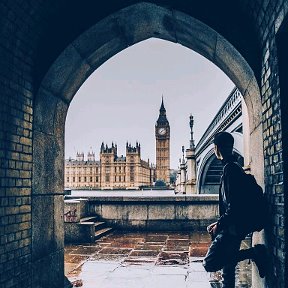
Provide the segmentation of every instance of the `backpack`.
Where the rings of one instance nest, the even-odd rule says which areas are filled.
[[[256,231],[260,231],[265,228],[265,226],[267,223],[268,210],[268,206],[266,200],[264,196],[263,190],[256,180],[254,176],[250,174],[246,174],[243,170],[243,174],[242,185],[243,193],[245,193],[245,197],[247,197],[247,201],[245,201],[244,211],[245,215],[245,227],[249,233]]]
[[[246,174],[242,167],[236,162],[232,162],[240,168],[242,172],[239,181],[239,192],[241,193],[241,197],[238,200],[238,208],[240,209],[237,214],[240,215],[236,220],[237,225],[241,230],[245,234],[247,234],[264,229],[268,221],[268,206],[266,200],[264,196],[263,190],[257,182],[255,178],[252,174]],[[223,174],[225,174],[227,164],[224,168]]]

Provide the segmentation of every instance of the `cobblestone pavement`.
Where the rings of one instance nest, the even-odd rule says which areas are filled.
[[[155,288],[163,287],[168,288],[186,288],[190,287],[201,288],[220,287],[221,273],[219,272],[211,274],[206,273],[202,265],[202,260],[210,243],[210,239],[208,233],[186,233],[164,232],[154,233],[150,232],[148,233],[114,232],[109,235],[97,241],[93,244],[71,245],[65,246],[65,273],[69,280],[73,283],[73,287],[96,288]],[[237,266],[237,288],[246,288],[251,287],[251,266],[246,261]],[[249,244],[249,239],[243,242],[244,246]]]

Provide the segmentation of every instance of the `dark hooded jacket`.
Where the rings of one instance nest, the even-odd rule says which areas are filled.
[[[220,217],[217,222],[218,226],[218,231],[226,231],[233,235],[237,236],[241,238],[245,238],[247,231],[246,223],[250,220],[245,218],[245,202],[250,200],[245,195],[241,184],[243,183],[242,178],[243,174],[245,173],[241,166],[236,162],[236,158],[232,156],[223,161],[224,166],[219,191],[219,209]]]

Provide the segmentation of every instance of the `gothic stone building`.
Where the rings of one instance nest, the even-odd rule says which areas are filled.
[[[136,142],[136,147],[126,144],[126,157],[123,156],[117,157],[117,146],[112,143],[111,147],[106,146],[102,143],[100,151],[100,161],[95,161],[95,155],[92,151],[87,154],[87,162],[84,158],[84,153],[77,153],[76,160],[70,159],[65,161],[65,187],[73,189],[138,189],[144,186],[152,186],[156,180],[163,181],[167,186],[170,182],[170,126],[166,114],[166,110],[162,99],[159,116],[155,126],[156,150],[156,169],[146,161],[141,160],[140,153],[140,144]]]
[[[156,148],[156,179],[164,182],[168,185],[170,182],[170,126],[168,120],[166,116],[166,110],[164,106],[163,99],[161,104],[159,116],[155,126]]]
[[[111,147],[106,146],[102,143],[100,151],[100,161],[95,161],[95,155],[93,152],[89,152],[86,162],[84,159],[84,153],[77,153],[76,160],[69,159],[65,161],[65,187],[73,189],[138,189],[145,186],[151,186],[153,183],[155,172],[155,168],[147,162],[141,159],[140,150],[141,152],[140,144],[136,142],[136,147],[131,146],[131,144],[126,143],[126,158],[122,154],[119,158],[117,155],[117,146],[112,143]]]

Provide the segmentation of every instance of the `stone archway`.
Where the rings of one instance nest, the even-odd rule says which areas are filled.
[[[96,69],[112,56],[129,46],[152,37],[159,38],[181,44],[201,54],[220,68],[237,86],[244,98],[248,108],[250,131],[250,139],[251,149],[250,158],[252,171],[260,183],[264,185],[263,157],[262,108],[259,88],[253,71],[246,61],[234,47],[223,37],[214,30],[201,22],[181,12],[162,7],[149,3],[140,3],[119,11],[102,20],[81,35],[65,49],[52,65],[42,81],[35,99],[33,146],[33,158],[32,209],[32,222],[33,230],[32,241],[33,249],[32,253],[33,263],[33,282],[40,283],[48,283],[51,278],[55,279],[55,283],[63,283],[63,214],[64,150],[64,138],[65,120],[69,104],[79,88],[89,76]]]

